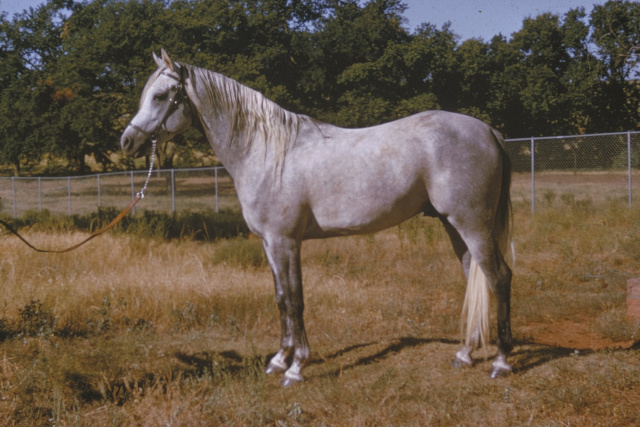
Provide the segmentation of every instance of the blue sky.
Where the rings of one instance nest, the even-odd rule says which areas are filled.
[[[409,7],[405,14],[410,30],[424,21],[436,25],[439,29],[447,21],[451,21],[453,32],[459,35],[462,41],[471,38],[480,38],[488,41],[495,35],[501,33],[509,38],[512,33],[521,29],[523,20],[528,17],[534,17],[542,13],[551,12],[562,16],[570,9],[583,6],[588,14],[592,11],[594,4],[604,4],[606,1],[582,0],[404,0]],[[12,17],[14,13],[20,12],[27,8],[42,4],[44,0],[0,0],[0,12],[5,11]]]
[[[511,34],[521,29],[523,20],[528,17],[535,17],[547,11],[562,16],[571,9],[583,6],[587,15],[592,11],[594,4],[603,4],[607,1],[581,0],[438,0],[404,0],[409,8],[405,14],[409,21],[409,27],[413,28],[423,22],[430,22],[440,28],[445,22],[450,21],[452,25],[452,31],[460,36],[462,41],[472,38],[480,38],[488,41],[495,35],[500,33],[510,38]]]

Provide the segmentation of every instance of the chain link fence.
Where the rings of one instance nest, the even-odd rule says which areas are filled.
[[[541,206],[564,208],[568,206],[588,208],[597,204],[625,202],[630,207],[638,204],[640,184],[640,132],[518,139],[507,139],[506,146],[511,158],[513,173],[511,200],[530,204],[532,213]],[[28,211],[45,209],[58,214],[86,214],[102,207],[122,208],[128,204],[143,185],[147,171],[129,171],[75,177],[45,178],[0,177],[0,212],[16,217]],[[222,166],[208,168],[160,170],[153,172],[145,198],[136,208],[158,211],[169,211],[213,209],[217,211],[224,209],[240,210],[240,206],[230,177]]]
[[[122,208],[128,204],[142,187],[148,171],[127,171],[75,177],[43,178],[0,177],[0,200],[2,204],[0,212],[14,216],[20,216],[29,211],[46,209],[55,214],[87,214],[101,208],[113,207]],[[197,210],[212,209],[216,211],[230,209],[240,210],[239,204],[231,178],[223,167],[211,167],[209,168],[158,170],[152,173],[144,201],[139,203],[134,209],[161,211]]]
[[[505,142],[512,161],[513,176],[511,196],[513,201],[524,201],[530,204],[532,213],[540,206],[563,208],[568,206],[588,208],[595,205],[624,203],[631,207],[638,202],[640,186],[640,132],[627,132],[603,134],[519,139],[510,139]]]

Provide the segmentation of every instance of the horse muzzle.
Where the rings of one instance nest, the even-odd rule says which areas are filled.
[[[140,157],[145,153],[148,145],[149,135],[140,131],[130,124],[122,134],[120,144],[124,155],[128,157]]]

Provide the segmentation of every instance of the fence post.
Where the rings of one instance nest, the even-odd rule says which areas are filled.
[[[629,207],[632,208],[632,160],[631,137],[631,132],[629,131],[627,132],[628,154],[628,199]]]
[[[530,146],[531,152],[531,210],[532,214],[535,213],[535,138],[531,136],[531,148]]]
[[[39,204],[38,202],[39,210],[40,211],[42,211],[42,205],[41,186],[41,177],[38,177],[38,198]]]
[[[218,187],[218,167],[215,167],[214,171],[215,171],[214,185],[215,191],[215,212],[218,213],[219,211],[219,206]]]
[[[71,213],[71,178],[69,177],[67,177],[67,181],[68,199],[68,214],[70,217]]]
[[[135,191],[134,184],[133,171],[130,171],[131,192],[131,195],[132,201],[135,197]],[[132,212],[135,216],[135,205],[132,210]]]
[[[171,200],[172,212],[175,212],[175,177],[174,170],[172,167],[171,172]]]
[[[98,208],[101,208],[101,197],[100,178],[100,174],[98,174],[96,175],[97,179],[97,196]]]
[[[11,177],[12,185],[12,197],[13,213],[13,217],[16,218],[17,216],[16,200],[15,183],[15,177]]]

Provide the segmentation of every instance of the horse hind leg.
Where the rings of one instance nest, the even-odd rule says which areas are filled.
[[[493,240],[489,240],[490,243],[484,245],[484,251],[477,251],[477,256],[472,249],[473,258],[478,258],[477,270],[481,278],[485,283],[484,287],[490,289],[493,293],[495,297],[497,305],[497,355],[492,364],[491,378],[495,378],[501,376],[510,374],[512,370],[511,366],[507,363],[507,357],[513,347],[510,320],[510,290],[512,274],[501,253],[496,244]]]
[[[471,354],[474,350],[481,347],[484,350],[485,358],[487,357],[485,337],[489,337],[489,290],[482,272],[478,267],[474,259],[471,259],[467,276],[467,288],[461,315],[460,329],[464,344],[456,353],[453,363],[453,367],[473,366],[473,361]]]
[[[500,262],[497,271],[497,276],[494,283],[495,288],[494,292],[497,302],[497,344],[498,352],[496,358],[492,364],[492,370],[491,377],[493,378],[512,373],[512,368],[506,361],[508,354],[513,350],[513,343],[510,320],[510,300],[512,272],[504,260],[502,255],[498,251],[498,257]]]
[[[447,221],[443,219],[443,223],[465,272],[468,281],[467,286],[475,289],[475,295],[469,295],[469,288],[465,300],[465,305],[471,304],[474,306],[464,308],[473,321],[466,324],[467,332],[464,345],[456,354],[452,364],[456,367],[470,366],[474,363],[471,354],[473,350],[484,344],[484,335],[488,335],[488,329],[489,289],[494,293],[497,303],[497,309],[498,337],[497,341],[498,353],[492,364],[492,378],[511,373],[511,368],[505,359],[513,348],[510,323],[510,293],[511,271],[504,260],[496,242],[489,236],[466,236],[466,241],[470,242],[471,250],[457,229]],[[468,301],[468,297],[473,301]]]
[[[491,270],[489,265],[484,264],[484,269],[472,261],[469,286],[473,286],[473,280],[481,282],[475,295],[470,297],[479,301],[476,305],[481,313],[474,319],[475,314],[471,310],[467,313],[471,321],[467,322],[467,328],[477,322],[474,330],[467,336],[465,346],[470,347],[477,346],[479,339],[481,346],[485,348],[484,337],[489,335],[488,315],[489,303],[489,289],[493,292],[497,303],[497,355],[492,364],[491,379],[512,373],[512,368],[507,362],[507,357],[513,348],[510,323],[510,293],[511,271],[504,261],[501,254],[497,251],[498,266],[496,270]],[[485,275],[484,271],[490,272],[489,278]]]
[[[497,304],[497,355],[492,364],[491,378],[495,378],[512,373],[512,368],[507,362],[507,357],[513,348],[510,323],[510,292],[511,272],[499,251],[496,251],[495,261],[476,263],[473,257],[469,275],[467,292],[463,314],[467,315],[465,344],[455,357],[464,359],[464,353],[481,346],[486,351],[485,340],[489,335],[489,290],[493,291]]]
[[[454,251],[460,262],[464,272],[465,277],[469,278],[469,273],[471,262],[471,255],[465,243],[455,228],[450,224],[446,218],[440,216],[440,219],[450,239]],[[479,338],[480,330],[475,330],[473,336],[475,340],[473,343],[465,343],[456,353],[452,362],[452,366],[459,368],[465,367],[473,365],[473,359],[471,356],[472,351],[475,349],[480,341]]]

